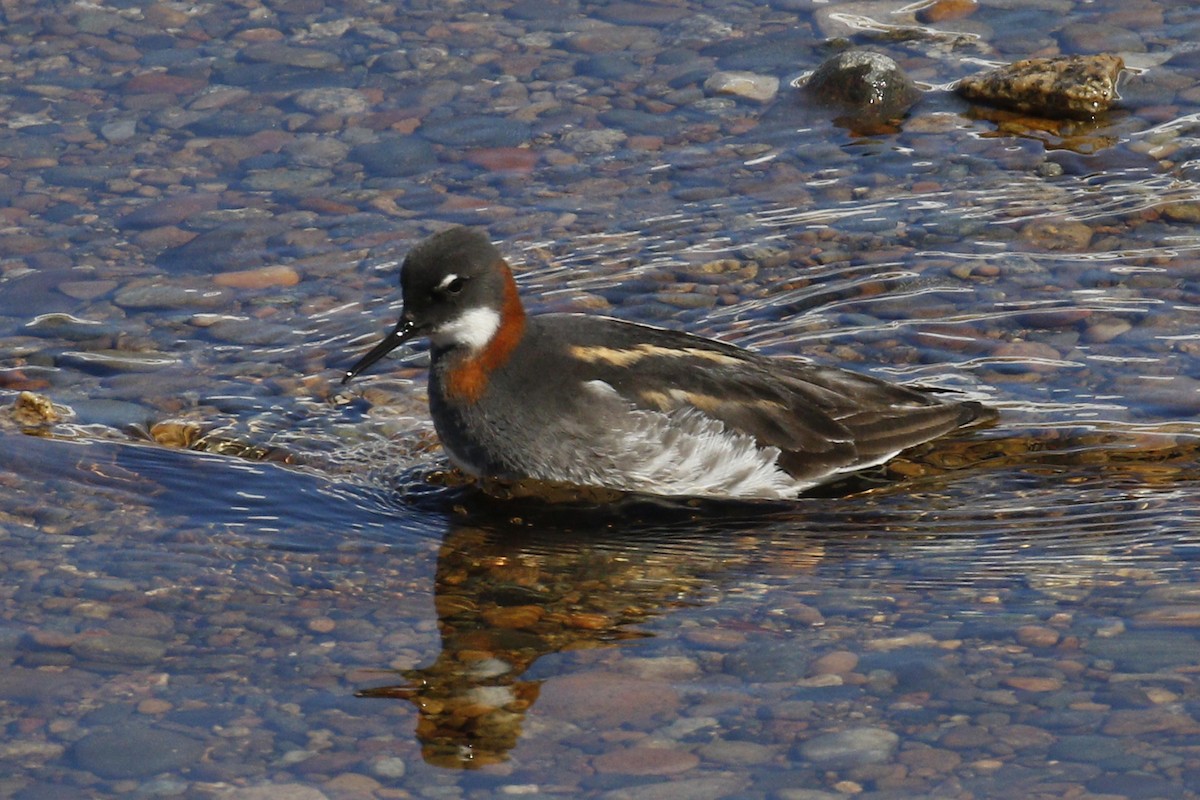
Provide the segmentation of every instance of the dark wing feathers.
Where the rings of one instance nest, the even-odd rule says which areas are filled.
[[[985,412],[977,403],[939,400],[926,392],[839,369],[814,365],[800,360],[768,357],[678,332],[666,339],[656,335],[655,344],[667,342],[677,349],[644,357],[633,370],[616,364],[590,363],[586,371],[591,379],[603,380],[636,407],[668,411],[689,405],[733,428],[754,436],[760,444],[781,449],[780,466],[799,479],[877,463],[899,451],[938,437],[972,421]],[[637,342],[617,342],[614,346],[635,347]]]
[[[882,462],[896,452],[940,436],[992,413],[977,403],[938,399],[929,391],[897,385],[868,376],[789,358],[771,358],[731,345],[682,333],[587,315],[550,314],[531,317],[530,358],[544,366],[553,363],[557,376],[564,381],[602,380],[635,407],[669,412],[690,406],[736,430],[752,435],[762,445],[780,449],[779,466],[801,480]]]

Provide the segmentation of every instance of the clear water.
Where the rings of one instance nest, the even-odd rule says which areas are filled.
[[[41,425],[7,411],[0,429],[0,796],[260,796],[467,797],[532,794],[584,797],[887,797],[1194,796],[1200,783],[1198,444],[1200,305],[1194,42],[1200,16],[1188,3],[982,3],[973,15],[900,37],[880,32],[912,18],[895,3],[656,5],[600,3],[460,7],[294,4],[177,6],[33,4],[5,11],[5,223],[0,238],[0,403],[30,390],[58,404],[59,421]],[[999,424],[910,453],[886,470],[790,505],[564,504],[490,497],[448,475],[424,408],[423,355],[415,350],[346,392],[339,373],[394,321],[396,265],[410,243],[447,222],[484,225],[511,259],[530,310],[588,309],[972,394],[1001,409]],[[940,87],[988,62],[1092,45],[1127,57],[1122,106],[1098,122],[1057,127],[985,114],[933,88],[898,131],[861,137],[796,107],[789,83],[829,52],[820,42],[837,35],[885,50],[928,87]],[[432,148],[413,174],[388,177],[362,170],[349,152],[365,141],[411,129]],[[706,96],[698,86],[716,68],[775,74],[785,87],[769,106]],[[508,152],[502,131],[479,143],[432,138],[432,124],[481,114],[529,123],[524,155]],[[212,196],[175,221],[130,225],[124,216],[166,196]],[[323,118],[294,93],[323,86],[357,89],[364,103]],[[221,272],[281,266],[300,277],[230,285]],[[261,49],[273,32],[338,66]],[[207,254],[189,261],[169,246],[215,229]],[[824,736],[865,729],[871,746],[833,739],[836,756],[820,755]],[[232,113],[212,123],[191,117],[217,106]]]

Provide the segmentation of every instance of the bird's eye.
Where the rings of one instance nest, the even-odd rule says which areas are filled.
[[[460,277],[456,277],[444,287],[445,294],[453,296],[453,295],[459,295],[465,286],[465,280]]]

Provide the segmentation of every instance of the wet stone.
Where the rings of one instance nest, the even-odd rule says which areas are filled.
[[[697,766],[701,759],[689,752],[672,748],[648,747],[635,747],[608,751],[593,760],[593,766],[599,773],[613,773],[631,775],[668,775],[687,771]]]
[[[699,752],[704,760],[732,766],[741,766],[767,763],[773,760],[776,754],[775,748],[753,742],[743,741],[716,740],[702,747]]]
[[[219,289],[204,289],[158,284],[151,284],[130,287],[120,290],[114,298],[114,303],[119,306],[131,309],[213,309],[225,304],[225,293]]]
[[[1062,737],[1049,748],[1050,757],[1063,760],[1090,763],[1104,764],[1125,754],[1128,750],[1128,743],[1116,737],[1096,735],[1070,735]]]
[[[899,736],[882,728],[861,727],[817,736],[800,743],[799,754],[820,769],[840,769],[884,762],[890,759],[899,743]]]
[[[432,146],[425,140],[412,136],[384,137],[376,142],[357,146],[350,151],[347,158],[362,164],[367,178],[378,177],[407,177],[428,171],[437,166],[437,156]]]
[[[514,147],[528,142],[532,135],[531,127],[525,123],[493,116],[475,115],[441,120],[431,120],[424,123],[419,130],[420,134],[432,142],[453,147]]]
[[[264,43],[248,45],[239,53],[242,59],[308,69],[328,70],[338,66],[340,62],[334,53],[321,49],[298,47],[277,42],[264,42]]]
[[[71,756],[80,769],[109,778],[142,778],[165,772],[173,772],[185,769],[198,761],[203,753],[205,745],[199,740],[168,730],[130,725],[123,725],[117,730],[91,733],[75,743],[71,750]]]
[[[227,792],[220,795],[220,800],[329,800],[329,796],[315,787],[299,783],[279,783],[268,785],[230,788]]]
[[[243,185],[248,189],[255,191],[297,191],[327,184],[334,178],[331,170],[319,168],[291,166],[277,169],[252,171],[243,181]]]
[[[679,704],[678,694],[668,682],[640,680],[624,676],[600,672],[581,672],[557,678],[542,685],[538,703],[539,712],[558,718],[575,721],[589,721],[593,724],[608,725],[619,725],[648,719],[658,715],[674,712]]]
[[[105,375],[135,372],[151,372],[180,363],[178,358],[169,354],[152,352],[136,352],[106,349],[86,351],[68,351],[61,354],[56,360],[57,366],[74,368],[88,373]]]
[[[1152,672],[1193,663],[1200,643],[1195,636],[1177,636],[1168,631],[1147,630],[1143,631],[1130,631],[1108,638],[1093,638],[1084,645],[1085,652],[1094,657],[1113,661],[1121,670],[1129,672]]]
[[[902,117],[921,96],[913,82],[894,60],[882,54],[869,51],[852,50],[835,55],[820,65],[804,85],[804,92],[818,103],[842,112],[856,120],[881,122]]]
[[[1111,55],[1094,55],[1027,59],[962,79],[957,86],[958,93],[971,100],[1018,111],[1053,118],[1090,118],[1107,110],[1117,97],[1116,82],[1124,63],[1120,57]]]
[[[131,229],[140,230],[178,224],[199,213],[216,209],[219,204],[219,196],[215,194],[199,193],[178,195],[140,206],[120,218],[117,223],[118,228],[125,230]]]
[[[363,113],[369,106],[367,99],[361,92],[350,88],[331,87],[311,89],[298,92],[291,100],[301,110],[316,114],[339,114],[343,115]]]
[[[234,344],[253,345],[268,345],[286,341],[294,336],[293,329],[288,326],[272,324],[253,319],[224,318],[207,327],[208,334],[217,340]]]
[[[118,665],[143,665],[157,663],[166,653],[166,644],[161,641],[144,637],[118,634],[110,635],[82,636],[73,643],[70,649],[73,655],[85,662]]]
[[[779,89],[779,79],[773,76],[765,75],[742,71],[725,71],[715,73],[704,82],[704,89],[712,94],[731,95],[758,102],[766,102],[774,98]]]
[[[119,331],[116,326],[101,321],[82,319],[63,313],[50,313],[39,316],[25,326],[25,332],[33,335],[79,342],[115,335]]]
[[[717,775],[710,777],[697,777],[651,783],[642,783],[615,790],[601,795],[602,800],[718,800],[737,796],[742,793],[745,787],[745,779],[739,776],[727,775]]]
[[[806,676],[808,669],[808,657],[789,643],[757,642],[744,647],[725,657],[725,671],[747,681],[765,682],[794,681]]]

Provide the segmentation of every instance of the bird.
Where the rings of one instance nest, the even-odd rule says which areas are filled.
[[[695,334],[592,314],[566,313],[526,314],[509,264],[482,230],[458,225],[434,234],[411,248],[400,268],[402,311],[394,328],[342,376],[343,386],[409,340],[424,337],[430,342],[429,412],[448,460],[468,475],[503,482],[532,480],[643,495],[731,500],[789,500],[812,488],[884,463],[905,449],[995,417],[995,412],[978,401],[946,397],[939,390],[903,385],[800,358],[767,355]]]

